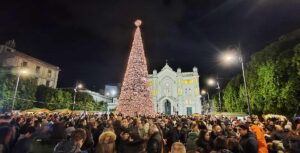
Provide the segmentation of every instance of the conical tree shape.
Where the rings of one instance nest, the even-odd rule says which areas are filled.
[[[149,115],[153,115],[155,114],[152,101],[150,89],[148,85],[148,75],[147,64],[145,56],[141,33],[139,26],[141,25],[141,21],[136,19],[135,24],[137,27],[135,32],[131,50],[130,53],[124,79],[122,84],[121,91],[119,99],[119,103],[116,109],[116,113],[121,113],[126,116],[144,115],[148,116]]]

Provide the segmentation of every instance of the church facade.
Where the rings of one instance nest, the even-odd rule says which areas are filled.
[[[175,72],[166,62],[166,64],[159,73],[157,70],[153,70],[153,74],[149,74],[149,85],[151,89],[153,99],[154,107],[157,112],[162,113],[169,115],[176,115],[174,114],[183,115],[190,115],[194,113],[201,113],[200,89],[199,88],[199,78],[198,71],[196,67],[194,67],[192,72],[181,72],[181,69],[179,67]]]

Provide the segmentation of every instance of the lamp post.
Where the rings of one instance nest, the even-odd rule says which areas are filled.
[[[207,80],[207,84],[210,86],[216,86],[216,88],[218,91],[218,97],[219,107],[219,111],[223,110],[222,109],[221,93],[221,89],[219,83],[219,82],[216,78],[216,80],[211,78]]]
[[[76,98],[77,90],[82,88],[83,86],[83,85],[79,83],[80,84],[77,83],[74,89],[74,93],[73,102],[73,112],[75,110],[76,100]]]
[[[242,71],[243,80],[244,88],[246,96],[247,102],[247,110],[249,115],[251,116],[251,112],[250,99],[249,95],[246,81],[244,65],[243,56],[242,56],[240,47],[234,48],[235,52],[229,52],[225,53],[222,57],[224,62],[229,63],[237,60],[241,65]],[[237,54],[238,53],[240,54]]]
[[[204,95],[204,101],[205,99],[205,95],[207,95],[209,108],[208,108],[207,112],[210,112],[211,108],[210,98],[209,93],[210,92],[204,91],[206,90],[201,90],[201,94]]]
[[[29,73],[24,69],[20,69],[18,72],[16,85],[15,88],[13,99],[12,104],[11,111],[15,110],[14,109],[14,106],[15,102],[18,89],[20,79],[21,75]]]

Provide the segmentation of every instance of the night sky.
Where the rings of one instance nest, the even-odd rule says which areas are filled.
[[[170,66],[176,71],[177,67],[181,67],[183,71],[192,71],[193,66],[197,66],[202,81],[209,77],[218,75],[221,79],[221,84],[225,84],[233,75],[240,72],[240,67],[236,66],[225,68],[218,64],[217,57],[219,52],[229,46],[240,43],[244,55],[247,62],[251,54],[259,50],[282,35],[291,32],[300,27],[300,0],[294,0],[102,0],[30,0],[16,1],[12,0],[6,1],[2,0],[0,12],[0,44],[11,39],[15,39],[17,49],[25,53],[60,67],[61,71],[59,77],[58,87],[68,87],[73,86],[77,80],[84,82],[87,87],[93,90],[103,88],[105,84],[117,83],[121,82],[125,70],[133,35],[135,19],[140,18],[143,22],[141,28],[150,73],[154,68],[160,70],[164,65],[167,58]],[[201,87],[206,86],[201,83]]]

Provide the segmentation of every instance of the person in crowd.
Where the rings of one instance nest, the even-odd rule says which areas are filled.
[[[116,136],[114,132],[112,131],[107,131],[103,132],[99,137],[99,140],[97,146],[96,144],[96,148],[95,153],[116,153],[116,145],[115,147]]]
[[[250,126],[251,131],[255,134],[258,144],[259,149],[258,152],[261,153],[268,153],[268,148],[266,140],[264,134],[265,136],[265,134],[264,130],[257,125],[254,124]]]
[[[288,137],[289,145],[289,149],[290,153],[299,153],[300,151],[300,119],[297,119],[294,124],[293,123],[292,130],[289,132]]]
[[[245,153],[258,153],[258,142],[255,135],[249,130],[249,125],[247,124],[240,124],[238,129],[241,137],[240,142],[240,144],[242,148]]]
[[[54,153],[87,153],[86,151],[82,151],[81,148],[86,138],[86,132],[82,129],[77,129],[72,133],[71,138],[70,140],[64,140],[57,144],[54,148]]]
[[[74,123],[72,122],[68,122],[66,125],[65,133],[66,133],[67,138],[70,138],[73,131],[74,132],[76,130],[74,126]]]
[[[181,133],[182,128],[181,124],[177,124],[177,126],[172,128],[167,135],[167,149],[170,150],[173,143],[175,142],[179,142],[181,137],[182,137],[182,131]]]
[[[28,127],[26,133],[21,135],[19,139],[15,145],[13,149],[13,153],[29,153],[31,149],[30,146],[31,148],[32,140],[32,136],[35,131],[35,128],[33,127]]]
[[[12,129],[8,126],[2,126],[4,125],[0,126],[0,153],[10,153],[10,143],[13,138],[13,133]]]
[[[149,133],[150,137],[147,143],[146,151],[149,153],[160,153],[162,152],[163,144],[163,139],[160,134],[159,131],[158,127],[154,124],[150,126]]]
[[[220,125],[216,124],[215,123],[212,127],[212,132],[210,134],[210,139],[212,143],[218,136],[222,135],[222,131],[223,131]]]
[[[196,140],[198,139],[199,135],[199,130],[198,125],[194,123],[194,124],[191,125],[191,132],[189,132],[187,139],[186,147],[187,151],[191,151],[189,150],[195,151],[197,147]]]
[[[228,149],[233,153],[244,153],[240,145],[239,146],[239,142],[237,138],[235,138],[231,137],[233,138],[228,138],[227,141]]]
[[[214,152],[219,153],[233,153],[228,149],[226,137],[221,135],[222,136],[218,136],[214,141],[214,146],[213,144],[214,148]]]
[[[52,143],[56,144],[62,140],[66,138],[65,127],[65,125],[63,124],[65,124],[63,120],[58,117],[60,116],[54,116],[53,120],[54,120],[53,122],[51,136]]]
[[[201,130],[198,138],[196,142],[197,146],[201,148],[203,153],[208,153],[212,150],[212,146],[210,142],[211,142],[210,139],[210,134],[208,130],[204,129],[202,130]]]
[[[186,149],[184,145],[185,144],[183,144],[180,142],[175,142],[174,144],[173,142],[171,149],[171,153],[186,153]]]

